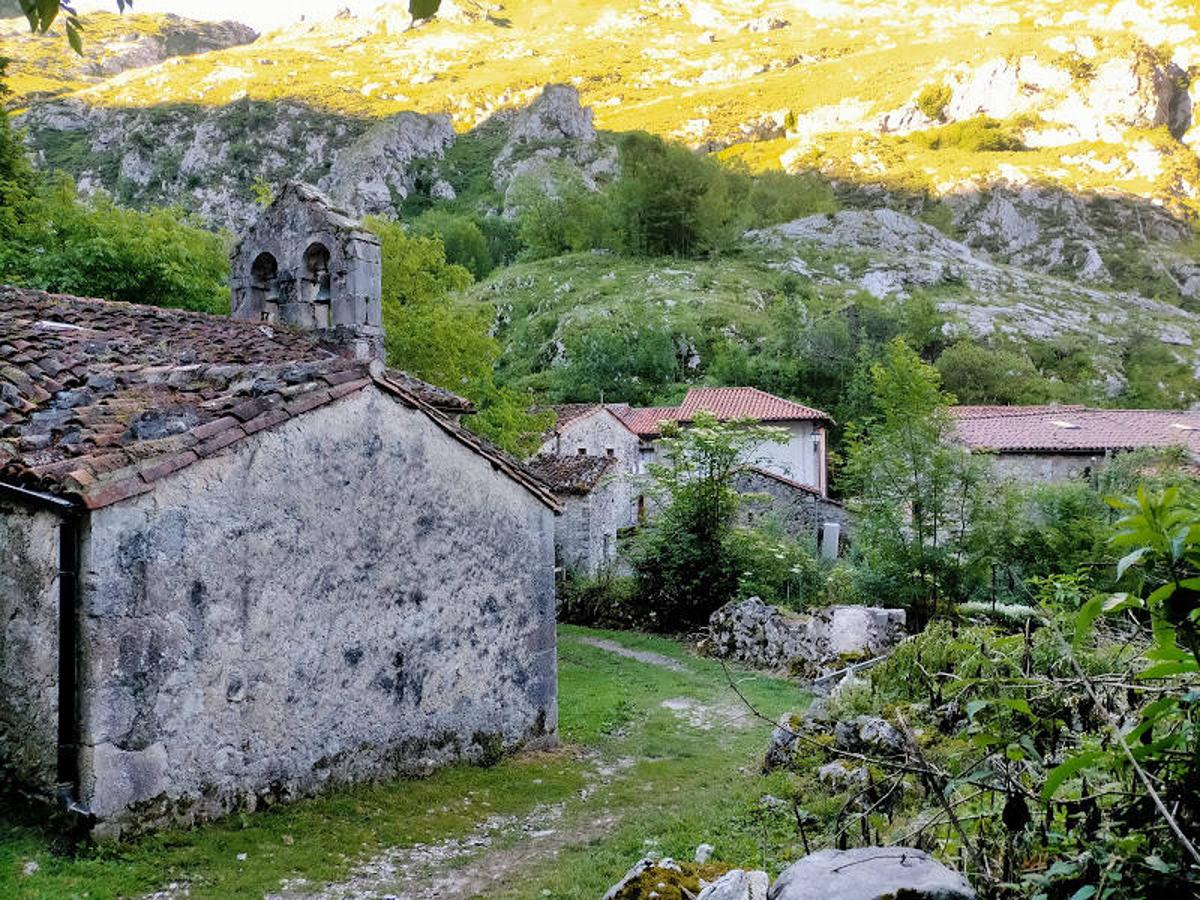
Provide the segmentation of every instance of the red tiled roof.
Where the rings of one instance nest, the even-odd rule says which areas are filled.
[[[1053,452],[1074,453],[1182,446],[1200,454],[1200,411],[1092,409],[1080,406],[1037,407],[957,407],[951,410],[955,423],[955,437],[970,449],[1006,452]]]
[[[157,480],[247,437],[373,384],[412,408],[421,410],[441,428],[556,508],[555,498],[514,460],[458,426],[441,411],[455,395],[396,372],[345,357],[310,334],[197,313],[0,287],[0,482],[71,497],[90,508],[99,508],[150,490]],[[456,403],[449,411],[465,411]]]
[[[528,468],[558,493],[583,495],[590,493],[615,464],[616,460],[606,456],[596,456],[580,455],[562,456],[551,454],[543,454],[535,457],[527,463]]]
[[[691,422],[698,411],[710,412],[720,420],[748,418],[768,422],[807,420],[830,422],[830,417],[822,411],[781,398],[752,387],[732,387],[728,388],[691,388],[679,407],[628,408],[609,407],[633,431],[643,437],[654,437],[660,433],[660,421]]]
[[[651,437],[660,433],[660,421],[678,421],[678,408],[674,407],[633,408],[624,406],[621,410],[613,409],[614,413],[619,417],[630,430],[641,437]]]
[[[819,410],[781,398],[752,387],[730,387],[726,388],[693,388],[689,390],[680,407],[680,421],[691,421],[697,412],[703,410],[714,414],[719,419],[753,418],[762,421],[831,420],[827,414]]]

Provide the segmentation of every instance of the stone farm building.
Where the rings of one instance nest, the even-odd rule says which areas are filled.
[[[690,389],[679,407],[636,408],[625,404],[574,404],[555,407],[556,421],[530,465],[559,495],[565,510],[556,527],[556,546],[561,566],[591,575],[614,563],[620,532],[637,524],[646,514],[645,501],[636,482],[656,456],[664,422],[674,422],[686,427],[699,411],[708,411],[722,421],[750,418],[787,430],[788,443],[762,446],[752,467],[738,478],[739,491],[765,495],[745,509],[749,519],[775,518],[792,536],[815,535],[830,521],[844,528],[848,522],[842,506],[828,497],[826,429],[831,420],[824,412],[748,387]]]
[[[553,566],[554,496],[520,464],[461,427],[467,401],[396,372],[371,357],[379,345],[379,247],[310,191],[291,190],[264,217],[285,220],[300,253],[243,245],[235,256],[235,283],[249,271],[250,321],[0,287],[0,776],[36,798],[57,797],[103,836],[130,834],[168,822],[190,822],[347,782],[408,772],[552,736],[557,721]]]
[[[1093,476],[1115,455],[1134,450],[1180,448],[1193,463],[1200,458],[1200,411],[1100,409],[1062,405],[1058,406],[960,406],[952,409],[955,439],[972,451],[993,453],[999,473],[1026,482],[1056,482]]]

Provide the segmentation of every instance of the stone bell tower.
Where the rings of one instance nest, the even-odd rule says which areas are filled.
[[[346,214],[334,208],[330,200],[313,187],[299,182],[289,182],[240,240],[231,255],[232,314],[234,318],[316,331],[328,342],[341,345],[358,358],[383,358],[380,245],[378,239]]]

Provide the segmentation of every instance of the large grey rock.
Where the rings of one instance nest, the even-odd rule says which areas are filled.
[[[753,597],[743,602],[726,604],[713,614],[709,622],[710,644],[714,655],[768,668],[801,668],[820,672],[840,668],[846,656],[860,658],[877,656],[898,642],[904,633],[905,615],[903,610],[838,605],[821,609],[809,614],[792,613],[764,603],[760,598]]]
[[[336,202],[362,215],[393,212],[396,198],[406,198],[415,186],[417,161],[440,160],[455,140],[455,133],[449,116],[402,112],[371,128],[351,146],[337,154],[328,175],[319,184]]]
[[[523,144],[565,141],[588,143],[596,139],[592,108],[581,106],[579,92],[574,86],[563,84],[550,84],[545,86],[541,95],[516,117],[505,148]]]
[[[551,84],[525,109],[513,116],[507,141],[493,162],[492,179],[495,188],[505,197],[505,210],[513,213],[519,198],[511,190],[517,181],[541,184],[548,195],[555,196],[568,181],[577,181],[590,191],[617,176],[617,158],[615,148],[598,142],[591,108],[582,106],[577,89],[569,85]]]
[[[906,900],[975,900],[975,893],[962,875],[946,867],[921,850],[903,847],[866,847],[843,851],[822,850],[805,857],[783,871],[769,892],[769,900],[892,900],[902,897]]]
[[[733,869],[703,889],[698,896],[698,900],[767,900],[769,884],[768,874],[762,871],[749,871]]]
[[[860,716],[852,720],[844,720],[836,723],[834,731],[836,747],[841,750],[860,753],[893,755],[902,753],[906,742],[901,732],[881,717],[867,716]]]

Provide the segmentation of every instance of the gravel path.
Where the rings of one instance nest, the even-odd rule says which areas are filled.
[[[613,640],[601,638],[581,637],[578,642],[589,646],[607,651],[623,657],[676,672],[688,672],[689,668],[676,659],[651,651],[637,650],[628,648]]]

